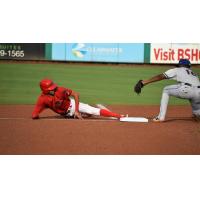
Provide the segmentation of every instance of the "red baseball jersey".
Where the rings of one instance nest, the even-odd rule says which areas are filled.
[[[43,93],[39,96],[33,112],[32,114],[32,118],[34,119],[39,118],[39,115],[44,109],[49,108],[55,112],[62,115],[66,113],[70,105],[70,100],[69,96],[71,95],[72,91],[72,90],[67,88],[61,87],[57,87],[56,92],[55,90],[54,94],[43,94]]]

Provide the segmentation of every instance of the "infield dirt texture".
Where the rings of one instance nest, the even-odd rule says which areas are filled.
[[[146,117],[151,119],[159,113],[159,106],[162,90],[165,85],[173,84],[173,81],[164,81],[147,86],[143,91],[142,95],[138,96],[133,93],[133,85],[140,79],[144,79],[165,71],[170,67],[163,66],[101,65],[86,64],[82,65],[74,64],[57,64],[4,63],[0,62],[0,128],[1,132],[0,137],[0,154],[104,154],[108,155],[119,154],[200,154],[200,122],[197,122],[191,118],[191,109],[187,101],[171,98],[167,116],[167,121],[164,123],[139,123],[121,122],[104,118],[91,118],[83,120],[76,120],[74,119],[66,120],[51,111],[42,112],[40,120],[31,120],[31,114],[33,109],[33,105],[36,101],[37,97],[40,93],[38,83],[42,78],[47,77],[51,78],[59,85],[68,87],[80,93],[80,98],[81,102],[92,104],[100,103],[105,105],[113,111],[135,117]],[[200,68],[195,66],[194,71],[199,74]]]

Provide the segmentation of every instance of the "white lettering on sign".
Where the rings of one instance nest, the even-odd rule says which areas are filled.
[[[123,52],[122,48],[97,48],[93,47],[95,48],[87,48],[88,51],[93,53],[102,54],[118,54]]]

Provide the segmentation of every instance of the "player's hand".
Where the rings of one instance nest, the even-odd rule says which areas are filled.
[[[74,117],[74,118],[81,119],[83,119],[80,112],[76,111],[75,110]]]
[[[144,85],[142,81],[143,80],[139,80],[135,86],[134,87],[134,91],[138,94],[140,94],[142,89]]]

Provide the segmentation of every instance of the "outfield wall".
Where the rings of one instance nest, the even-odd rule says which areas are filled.
[[[56,43],[52,44],[52,58],[53,60],[57,60],[85,62],[104,62],[125,63],[143,63],[144,61],[144,44],[142,43],[129,44],[117,43],[77,43],[61,44]]]
[[[35,60],[58,61],[83,62],[94,62],[117,63],[133,63],[172,64],[177,63],[180,58],[186,58],[190,60],[192,64],[200,64],[200,44],[196,43],[129,43],[0,43],[0,60]]]
[[[0,43],[0,59],[3,60],[44,60],[46,59],[45,54],[46,44],[44,43]]]

